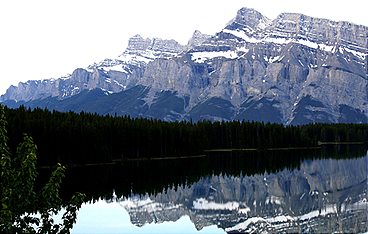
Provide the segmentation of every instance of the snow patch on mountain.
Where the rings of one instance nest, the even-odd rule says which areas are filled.
[[[210,52],[193,52],[189,54],[191,54],[191,58],[194,62],[199,63],[203,63],[211,59],[222,57],[222,58],[235,59],[237,58],[237,53],[234,51],[212,51]]]

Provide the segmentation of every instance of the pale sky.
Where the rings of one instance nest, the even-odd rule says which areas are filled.
[[[185,45],[196,28],[206,34],[213,34],[221,30],[235,16],[237,11],[242,7],[254,8],[272,20],[281,12],[294,12],[339,21],[343,20],[368,26],[368,0],[362,0],[208,0],[84,0],[5,0],[0,2],[0,64],[1,68],[0,79],[0,95],[12,84],[16,85],[21,81],[57,78],[72,73],[75,68],[84,67],[107,58],[115,58],[123,52],[127,45],[128,38],[136,34],[146,37],[160,37],[166,39],[174,39]]]

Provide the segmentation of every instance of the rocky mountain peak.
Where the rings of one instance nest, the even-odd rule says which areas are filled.
[[[178,53],[182,52],[185,48],[184,46],[180,44],[176,41],[172,39],[169,40],[157,38],[155,38],[151,41],[151,45],[149,49],[154,50],[152,51],[157,51],[171,53]]]
[[[139,35],[135,35],[129,39],[128,42],[128,46],[126,50],[127,53],[130,53],[145,52],[148,50],[159,52],[170,53],[179,53],[183,51],[184,50],[184,46],[179,44],[177,41],[173,40],[169,40],[158,38],[149,39],[151,38],[143,38],[143,37]]]
[[[269,19],[261,14],[261,13],[251,8],[241,8],[237,13],[236,17],[227,24],[226,29],[235,30],[233,29],[238,29],[247,28],[251,30],[257,30],[257,28],[265,28],[269,22]]]
[[[200,45],[212,36],[210,35],[204,34],[199,31],[200,30],[195,30],[192,36],[188,42],[187,46],[188,48],[192,48]]]
[[[129,37],[128,44],[126,51],[132,51],[130,52],[141,51],[145,51],[151,44],[151,40],[147,38],[143,38],[143,37],[137,34],[130,38]]]

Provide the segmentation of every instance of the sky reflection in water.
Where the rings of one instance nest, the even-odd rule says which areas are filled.
[[[194,225],[190,220],[188,216],[181,217],[180,219],[175,222],[166,222],[159,224],[147,224],[142,227],[137,227],[130,222],[130,218],[128,212],[116,202],[108,203],[104,200],[100,200],[95,203],[88,203],[83,205],[78,213],[78,217],[77,222],[74,226],[72,233],[76,234],[80,233],[115,233],[124,234],[139,233],[143,234],[150,233],[170,233],[174,234],[191,233],[209,234],[226,233],[224,230],[218,229],[215,225],[206,227],[199,231],[196,230]]]

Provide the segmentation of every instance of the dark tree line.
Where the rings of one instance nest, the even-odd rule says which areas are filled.
[[[175,122],[167,122],[154,119],[132,118],[128,116],[121,117],[111,116],[102,116],[83,112],[78,114],[71,112],[65,113],[37,108],[32,110],[24,107],[16,109],[5,109],[8,126],[9,141],[11,148],[15,148],[16,143],[20,141],[24,132],[31,135],[38,147],[39,163],[43,165],[53,165],[57,162],[67,163],[85,163],[110,162],[117,159],[140,158],[171,157],[203,154],[205,150],[231,148],[235,149],[250,148],[303,147],[316,146],[319,141],[326,142],[344,142],[348,141],[361,142],[368,142],[368,124],[314,124],[299,126],[285,126],[278,124],[234,121],[228,122],[216,122],[204,121],[193,123],[189,121]]]

